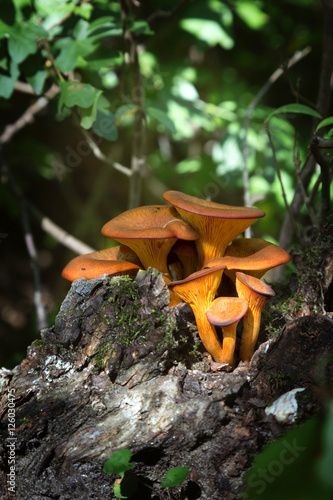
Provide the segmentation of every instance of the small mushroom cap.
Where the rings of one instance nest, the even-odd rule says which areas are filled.
[[[196,281],[208,275],[219,271],[223,271],[227,267],[223,264],[221,264],[210,268],[206,268],[191,274],[184,279],[179,281],[175,281],[168,284],[168,287],[172,289],[172,288],[181,286],[191,282]]]
[[[248,207],[238,207],[225,205],[214,202],[201,199],[197,197],[185,194],[178,191],[167,191],[163,196],[163,198],[175,207],[200,215],[222,218],[229,219],[256,219],[265,216],[265,212],[259,209]]]
[[[248,303],[246,300],[236,297],[219,297],[212,302],[209,308],[206,312],[206,317],[210,323],[219,326],[227,326],[237,322],[245,315],[248,309]]]
[[[70,261],[62,271],[62,276],[70,282],[83,277],[89,279],[95,278],[105,274],[131,274],[142,268],[134,263],[121,260],[114,260],[114,255],[115,251],[114,248],[107,249],[90,253],[76,257]]]
[[[241,272],[236,272],[236,276],[237,280],[244,285],[253,292],[260,295],[265,296],[269,298],[275,296],[274,290],[268,285],[263,282],[257,278],[246,274]]]
[[[164,205],[149,205],[132,209],[124,212],[114,218],[105,224],[102,229],[102,234],[107,237],[111,237],[119,240],[141,238],[163,239],[174,238],[178,238],[186,240],[195,240],[199,237],[196,232],[186,221],[182,220],[175,208]]]

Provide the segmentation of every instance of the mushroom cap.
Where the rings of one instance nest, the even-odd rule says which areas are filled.
[[[243,285],[254,293],[269,298],[275,296],[274,290],[268,285],[263,282],[257,278],[246,274],[241,272],[236,272],[236,279]]]
[[[246,300],[236,297],[219,297],[211,303],[209,308],[206,312],[206,317],[210,323],[219,326],[227,326],[239,321],[246,313],[248,309],[248,303]]]
[[[190,282],[197,281],[202,279],[206,276],[219,271],[225,271],[223,270],[227,268],[224,264],[220,264],[213,267],[203,269],[191,274],[184,279],[182,280],[172,282],[168,284],[169,289],[170,288],[178,287],[184,285],[185,285]]]
[[[126,239],[145,238],[159,239],[178,238],[186,240],[195,240],[199,237],[196,232],[186,221],[182,220],[175,208],[164,205],[149,205],[128,210],[115,217],[104,225],[101,232],[104,236],[122,240]]]
[[[175,206],[180,215],[198,232],[199,238],[196,242],[199,258],[199,266],[203,268],[210,259],[223,256],[226,248],[232,240],[233,240],[255,221],[256,219],[265,215],[263,211],[253,208],[228,206],[198,198],[175,191],[169,191],[164,194],[165,199]]]
[[[267,270],[280,265],[289,262],[290,256],[286,251],[278,246],[259,238],[236,238],[226,249],[223,257],[212,259],[205,266],[210,267],[221,263],[225,264],[228,270],[239,270],[246,271],[250,274],[260,278]]]
[[[214,298],[222,276],[225,267],[223,264],[207,269],[203,269],[194,273],[193,273],[182,280],[172,282],[168,284],[169,289],[174,291],[183,301],[196,306],[201,308],[206,304],[211,302]]]
[[[258,270],[269,269],[286,263],[290,261],[290,255],[282,248],[263,239],[257,238],[237,238],[227,247],[224,256],[227,259],[226,264],[228,269]],[[241,267],[238,267],[241,260]]]
[[[105,274],[131,274],[142,268],[134,263],[121,260],[114,260],[114,255],[115,251],[113,247],[109,249],[107,249],[78,256],[71,260],[62,271],[62,276],[70,282],[83,277],[89,279],[95,278]]]
[[[265,212],[259,209],[248,207],[238,207],[225,205],[210,201],[204,200],[200,198],[182,193],[178,191],[167,191],[163,196],[163,198],[175,207],[200,215],[229,219],[256,219],[265,216]]]

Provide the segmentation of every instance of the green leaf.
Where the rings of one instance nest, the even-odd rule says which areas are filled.
[[[71,71],[76,67],[77,63],[79,57],[84,57],[90,54],[95,50],[95,46],[89,39],[81,40],[74,40],[69,37],[67,37],[60,40],[55,43],[55,48],[60,49],[60,53],[57,57],[55,61],[60,71],[67,73]]]
[[[90,129],[96,120],[97,116],[97,110],[104,111],[108,106],[108,102],[104,96],[102,96],[102,90],[96,97],[92,107],[88,108],[81,108],[81,126],[86,129]]]
[[[10,76],[0,74],[0,97],[7,99],[10,97],[14,89],[15,85],[20,73],[17,64],[13,61],[11,61],[10,68]]]
[[[236,2],[235,9],[239,17],[251,28],[257,30],[261,28],[266,24],[268,20],[268,16],[253,2],[245,1],[241,0],[241,1]]]
[[[129,28],[129,32],[130,31],[136,34],[140,34],[151,35],[155,33],[150,29],[150,28],[149,24],[145,21],[143,20],[139,20],[134,22],[133,23]]]
[[[136,465],[135,462],[129,462],[132,454],[130,450],[126,449],[122,449],[115,452],[110,456],[108,460],[106,460],[103,467],[103,472],[111,474],[122,474],[127,471],[132,469]]]
[[[247,486],[243,498],[254,500],[280,500],[284,498],[308,500],[332,500],[332,493],[323,482],[316,475],[317,457],[321,455],[319,435],[321,435],[322,421],[321,417],[313,417],[266,447],[263,451],[256,456],[252,467],[245,476]]]
[[[165,130],[173,134],[176,130],[174,125],[170,118],[168,117],[167,113],[157,108],[151,106],[147,108],[146,109],[147,114],[159,122],[163,126]]]
[[[333,467],[333,401],[330,401],[327,414],[322,431],[322,439],[323,453],[319,460],[317,469],[319,477],[322,483],[326,485],[333,493],[333,477],[332,473]]]
[[[93,5],[89,3],[85,3],[75,7],[73,11],[74,13],[75,14],[80,16],[86,19],[90,19],[92,11],[93,11]]]
[[[123,496],[121,493],[121,484],[117,483],[115,483],[113,489],[114,493],[117,498],[124,499],[128,498],[127,496]]]
[[[176,165],[175,169],[178,174],[188,174],[198,172],[202,167],[202,162],[200,158],[186,158],[180,162]]]
[[[167,472],[165,478],[166,476],[166,480],[161,482],[161,486],[163,487],[170,488],[180,484],[181,483],[185,480],[188,475],[189,471],[190,470],[186,467],[175,467]]]
[[[36,74],[30,77],[26,77],[27,81],[32,87],[35,93],[38,95],[42,94],[44,86],[45,81],[48,76],[48,72],[44,70],[40,70],[35,73]]]
[[[45,37],[49,35],[44,29],[39,26],[36,26],[30,23],[22,23],[15,26],[11,28],[9,33],[8,50],[10,55],[14,62],[18,64],[25,60],[29,54],[34,54],[37,50],[36,37]]]
[[[93,105],[96,98],[102,91],[94,87],[89,84],[84,84],[77,82],[60,82],[61,93],[59,103],[59,110],[61,110],[64,104],[68,107],[78,106],[82,108],[88,108]]]
[[[85,68],[90,71],[99,71],[105,68],[113,67],[122,64],[122,54],[118,51],[112,48],[108,48],[102,45],[95,49],[94,52],[86,57],[79,56],[77,62],[77,67]]]
[[[316,111],[308,106],[302,104],[292,103],[291,104],[285,105],[276,109],[268,116],[267,121],[269,121],[272,116],[279,114],[293,113],[296,114],[304,114],[319,118],[320,118],[320,114]]]
[[[101,111],[97,110],[97,117],[95,121],[92,126],[93,131],[98,135],[105,138],[110,141],[115,141],[118,137],[118,130],[115,124],[116,119],[114,114],[108,111]]]
[[[319,123],[316,129],[317,132],[319,129],[329,125],[332,125],[333,123],[333,116],[331,117],[326,118]]]
[[[216,21],[212,20],[201,19],[193,18],[189,18],[181,20],[181,27],[193,35],[200,40],[206,43],[210,46],[220,45],[223,49],[231,49],[234,45],[234,41],[232,37],[227,32],[221,24]]]

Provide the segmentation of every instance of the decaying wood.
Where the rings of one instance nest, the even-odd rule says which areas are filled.
[[[0,489],[4,499],[112,499],[114,476],[105,474],[102,469],[104,461],[116,450],[126,448],[132,450],[136,474],[143,481],[134,499],[168,499],[168,492],[160,487],[155,474],[162,476],[172,467],[187,466],[191,470],[188,479],[170,492],[170,499],[235,500],[242,486],[242,475],[250,465],[254,454],[266,443],[288,427],[265,415],[264,408],[283,393],[297,387],[306,388],[307,404],[299,413],[299,419],[314,412],[320,404],[318,393],[317,361],[332,348],[333,321],[330,313],[299,317],[295,315],[269,340],[261,345],[250,364],[242,362],[232,373],[219,371],[195,348],[196,332],[191,311],[186,304],[168,308],[169,293],[160,274],[150,270],[133,281],[126,277],[110,278],[106,276],[92,280],[81,279],[73,283],[52,328],[42,331],[42,340],[29,347],[26,359],[12,371],[1,370]],[[7,487],[8,461],[8,396],[12,392],[15,396],[15,458],[16,492],[11,495]],[[332,283],[333,267],[327,267],[331,257],[327,255],[323,263],[330,274],[316,292],[325,294]]]

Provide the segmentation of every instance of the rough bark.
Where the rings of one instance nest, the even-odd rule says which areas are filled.
[[[0,489],[4,499],[114,499],[112,484],[117,476],[105,474],[102,469],[104,461],[116,450],[126,448],[132,450],[136,474],[141,481],[134,499],[168,499],[168,492],[159,485],[156,474],[163,476],[171,467],[186,466],[191,470],[188,479],[169,493],[172,499],[233,500],[241,489],[243,472],[250,466],[253,455],[272,439],[288,427],[265,415],[264,408],[283,393],[297,387],[306,388],[306,404],[300,407],[298,421],[315,412],[320,405],[316,364],[327,352],[333,352],[332,337],[333,325],[332,314],[321,310],[316,314],[310,307],[294,311],[288,298],[289,322],[284,320],[274,337],[261,345],[250,363],[241,363],[232,373],[221,371],[195,348],[196,332],[191,311],[183,304],[173,308],[168,307],[169,294],[161,275],[154,271],[147,271],[132,281],[124,276],[111,279],[106,276],[93,280],[82,279],[73,283],[57,317],[54,327],[42,331],[42,340],[29,347],[26,359],[12,371],[1,370]],[[325,274],[320,286],[311,288],[311,300],[321,303],[323,295],[327,299],[323,306],[330,310],[333,269],[332,245],[328,244],[315,272]],[[12,389],[15,396],[15,428],[16,490],[14,495],[8,491],[7,482],[10,435],[8,429],[8,397]],[[304,283],[299,279],[293,286],[299,292]]]

